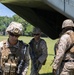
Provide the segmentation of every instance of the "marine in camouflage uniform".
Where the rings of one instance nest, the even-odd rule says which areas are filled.
[[[31,71],[30,75],[39,75],[39,72],[43,64],[45,64],[45,63],[47,56],[47,46],[45,40],[44,40],[40,38],[41,32],[42,31],[38,28],[35,28],[33,31],[34,38],[31,40],[29,44],[30,44],[30,51],[29,49],[31,60]]]
[[[18,40],[18,38],[22,33],[22,28],[23,30],[22,24],[15,22],[11,22],[9,26],[7,27],[6,32],[8,32],[9,36],[10,37],[6,40],[0,42],[0,75],[26,75],[28,69],[29,63],[29,49],[27,44],[22,41]]]
[[[54,60],[54,63],[53,63],[53,72],[54,72],[54,75],[56,75],[56,73],[58,68],[60,69],[60,74],[59,75],[74,75],[74,32],[73,32],[73,27],[74,27],[73,21],[69,19],[65,20],[62,25],[63,30],[60,39],[59,39],[58,49],[56,54],[56,56]],[[61,66],[60,66],[61,65]],[[59,67],[60,67],[60,68]]]

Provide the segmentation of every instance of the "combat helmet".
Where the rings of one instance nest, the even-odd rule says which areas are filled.
[[[15,22],[11,22],[8,27],[7,26],[6,32],[15,34],[16,35],[21,35],[22,33],[23,27],[21,23]]]
[[[33,34],[40,34],[41,32],[42,31],[38,28],[34,28],[33,30]]]
[[[62,26],[62,28],[69,27],[74,27],[74,24],[72,20],[70,19],[66,19],[68,20],[64,20]]]

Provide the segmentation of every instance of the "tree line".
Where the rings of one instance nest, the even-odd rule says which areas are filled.
[[[6,35],[6,29],[11,22],[14,21],[21,23],[23,26],[23,36],[32,36],[32,31],[33,33],[34,26],[29,23],[25,20],[19,16],[15,14],[16,15],[14,15],[11,17],[4,16],[0,16],[0,35]],[[47,34],[46,36],[43,32],[41,36],[46,37],[47,37]]]
[[[23,36],[26,35],[31,36],[32,34],[32,33],[34,26],[29,23],[25,20],[19,16],[17,15],[13,15],[12,17],[2,16],[0,16],[0,35],[6,35],[6,31],[5,33],[6,29],[11,22],[14,21],[18,22],[22,24],[24,28],[23,31]]]

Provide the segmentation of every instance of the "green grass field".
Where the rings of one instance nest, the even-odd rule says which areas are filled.
[[[48,55],[46,63],[43,67],[42,65],[42,69],[40,71],[40,75],[52,75],[52,64],[50,67],[51,62],[52,63],[54,56],[54,45],[56,41],[57,40],[52,40],[49,38],[42,38],[45,39],[46,43],[47,43],[48,51]],[[22,36],[18,39],[25,41],[23,42],[29,43],[29,41],[33,38],[31,37]],[[0,36],[0,41],[4,40],[8,38],[7,36]],[[30,73],[30,65],[29,68],[27,75],[31,74]]]

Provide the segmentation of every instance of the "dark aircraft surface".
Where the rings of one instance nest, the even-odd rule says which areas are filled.
[[[36,27],[39,27],[42,31],[43,32],[52,39],[54,39],[58,38],[61,31],[62,30],[61,27],[63,20],[65,20],[67,18],[71,18],[73,19],[72,15],[70,14],[72,13],[69,14],[66,7],[67,6],[67,2],[64,1],[66,0],[3,0],[0,2],[9,8],[17,14],[23,18],[30,23]]]

